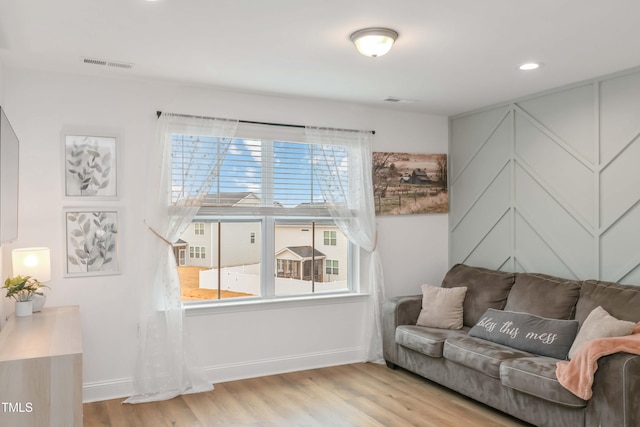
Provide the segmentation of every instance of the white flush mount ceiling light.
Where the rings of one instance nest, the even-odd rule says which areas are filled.
[[[537,69],[540,67],[540,63],[530,62],[529,63],[525,63],[519,66],[519,69],[523,71],[529,71]]]
[[[393,30],[385,28],[366,28],[357,31],[350,35],[350,39],[354,44],[359,52],[363,55],[370,57],[377,57],[388,53],[394,43],[398,37],[398,33]]]

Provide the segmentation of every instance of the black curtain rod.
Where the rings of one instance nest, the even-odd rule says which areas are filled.
[[[284,127],[297,128],[303,129],[307,127],[303,125],[287,124],[268,122],[263,122],[244,120],[238,120],[239,123],[253,124]],[[182,117],[197,118],[211,118],[213,117],[199,116],[182,114],[170,113],[176,116]],[[162,115],[162,111],[156,111],[157,117],[158,119]],[[350,129],[338,129],[336,130],[353,131],[357,131]],[[371,130],[370,133],[375,135],[375,130]]]

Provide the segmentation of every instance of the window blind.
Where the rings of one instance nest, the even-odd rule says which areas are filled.
[[[198,180],[206,182],[209,190],[204,196],[203,211],[213,212],[221,210],[232,210],[236,212],[261,213],[273,210],[290,214],[307,210],[326,211],[326,203],[322,196],[321,185],[338,182],[347,184],[348,152],[344,146],[322,146],[298,142],[248,138],[225,139],[212,137],[174,134],[173,138],[172,179],[173,184],[172,195],[174,201],[179,199],[192,188],[199,188],[194,182]],[[326,169],[319,166],[327,158],[339,164],[344,175],[337,181]]]

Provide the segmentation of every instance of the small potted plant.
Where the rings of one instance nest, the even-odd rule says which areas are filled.
[[[24,276],[18,275],[14,277],[9,277],[6,279],[3,287],[6,291],[6,297],[15,299],[16,303],[16,316],[28,316],[32,314],[32,299],[34,295],[43,295],[41,288],[46,286],[30,276]]]

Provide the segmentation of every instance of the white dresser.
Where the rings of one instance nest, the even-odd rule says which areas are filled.
[[[0,426],[25,427],[57,427],[82,426],[82,343],[79,310],[78,306],[44,308],[42,311],[26,317],[10,317],[5,326],[0,332]]]

